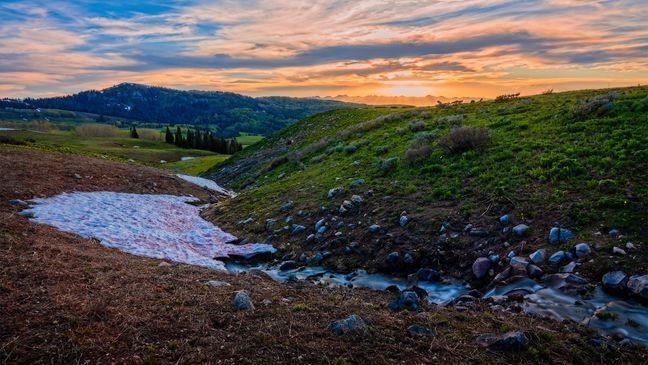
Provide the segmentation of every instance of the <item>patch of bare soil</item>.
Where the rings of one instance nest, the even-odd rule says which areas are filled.
[[[185,265],[163,264],[158,260],[139,257],[103,247],[95,241],[32,223],[17,214],[20,209],[8,204],[9,199],[29,199],[35,196],[49,196],[66,191],[105,190],[138,193],[192,194],[205,199],[209,196],[205,191],[157,170],[84,157],[1,147],[0,155],[0,363],[253,363],[257,364],[276,363],[548,363],[646,363],[648,356],[644,348],[593,347],[589,341],[597,335],[572,323],[562,323],[506,312],[493,312],[485,302],[465,309],[426,306],[415,312],[393,312],[384,307],[394,294],[361,289],[329,288],[307,284],[281,284],[261,275],[252,273],[233,275]],[[529,339],[529,349],[510,352],[498,352],[480,347],[474,337],[485,332],[503,333],[512,330],[523,330]],[[328,324],[353,313],[360,315],[369,324],[369,333],[362,335],[337,335],[327,331]],[[252,311],[234,312],[231,306],[234,293],[242,288],[250,291],[255,307]],[[433,328],[437,334],[429,337],[409,337],[405,328],[413,323]],[[231,286],[213,287],[205,285],[208,280],[225,280]]]

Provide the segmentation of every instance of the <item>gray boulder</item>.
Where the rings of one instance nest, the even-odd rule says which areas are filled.
[[[496,351],[516,351],[521,350],[527,347],[529,340],[523,332],[519,331],[513,331],[501,335],[497,335],[492,333],[482,334],[477,337],[477,343]]]
[[[628,280],[627,284],[627,288],[634,294],[644,299],[648,299],[648,275],[639,276],[637,275],[632,275]]]
[[[589,245],[586,243],[580,243],[575,246],[575,252],[576,256],[580,258],[588,255],[591,253],[591,249]]]
[[[548,261],[549,263],[553,265],[557,265],[564,261],[565,261],[569,258],[568,257],[565,252],[561,250],[562,251],[558,251],[551,255]]]
[[[337,196],[341,195],[344,191],[344,189],[340,187],[336,187],[331,189],[330,189],[327,194],[327,198],[330,200],[335,198]]]
[[[512,228],[513,233],[519,236],[523,236],[528,233],[529,229],[530,229],[528,225],[524,224],[519,224]]]
[[[413,311],[418,309],[419,303],[419,298],[415,291],[404,291],[400,293],[399,297],[386,306],[393,311],[400,311],[405,309]]]
[[[546,257],[546,250],[544,249],[540,249],[538,250],[537,250],[529,256],[530,260],[535,264],[537,265],[541,264],[545,261]]]
[[[395,251],[390,253],[385,257],[385,261],[388,265],[392,266],[396,264],[400,258],[400,253]]]
[[[602,278],[602,285],[604,289],[611,291],[621,291],[625,285],[626,278],[626,274],[622,271],[612,271],[614,272],[609,272],[605,274]]]
[[[434,336],[435,332],[431,329],[430,328],[414,324],[407,327],[407,331],[408,335],[412,337],[425,336]]]
[[[476,259],[472,266],[472,270],[474,275],[477,279],[483,278],[488,272],[492,264],[491,260],[489,258],[485,257],[481,257]]]
[[[288,201],[288,202],[284,204],[280,207],[280,211],[282,212],[286,212],[290,210],[294,207],[294,202],[292,201]]]
[[[549,234],[549,242],[552,244],[560,243],[562,242],[566,242],[572,239],[574,235],[572,231],[568,229],[557,227],[552,227]]]
[[[364,320],[360,316],[353,314],[348,317],[344,319],[336,321],[332,323],[328,326],[328,330],[333,333],[338,334],[354,333],[355,334],[366,334],[368,331],[368,327]]]
[[[368,229],[370,233],[376,233],[380,231],[381,227],[379,225],[375,224],[374,224],[370,226],[369,225]]]
[[[232,308],[236,311],[242,311],[253,310],[254,306],[251,299],[248,291],[244,290],[239,290],[241,291],[237,291],[234,297]]]
[[[292,227],[292,235],[296,235],[305,231],[306,229],[306,227],[302,225],[297,224],[293,224]]]
[[[353,180],[350,184],[350,188],[353,189],[357,188],[365,184],[365,180],[363,179],[355,179],[357,180]]]

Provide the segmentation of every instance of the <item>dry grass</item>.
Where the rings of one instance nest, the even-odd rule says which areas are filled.
[[[117,137],[121,135],[120,130],[116,127],[111,125],[94,123],[90,123],[81,125],[75,128],[75,132],[78,136],[87,137]]]

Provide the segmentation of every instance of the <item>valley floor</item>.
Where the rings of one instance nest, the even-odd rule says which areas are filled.
[[[594,346],[599,335],[573,323],[561,323],[504,311],[493,311],[485,301],[466,308],[425,306],[418,311],[393,312],[384,306],[393,299],[394,294],[363,289],[329,288],[302,283],[282,284],[255,272],[236,275],[139,257],[103,247],[95,241],[33,223],[17,214],[20,209],[7,203],[11,199],[29,199],[73,191],[106,191],[184,195],[191,194],[206,201],[215,199],[204,190],[159,170],[86,157],[5,147],[0,148],[0,361],[4,363],[289,363],[536,363],[647,363],[648,353],[643,347]],[[524,331],[529,340],[528,348],[520,351],[499,352],[479,346],[474,338],[483,333],[503,333],[515,330]],[[356,313],[368,323],[369,332],[357,335],[338,335],[327,331],[328,324]],[[234,292],[248,289],[255,306],[254,311],[236,312],[231,308]],[[437,333],[433,336],[409,337],[406,328],[413,324],[430,327]],[[216,287],[205,285],[210,280],[224,281],[231,285]]]

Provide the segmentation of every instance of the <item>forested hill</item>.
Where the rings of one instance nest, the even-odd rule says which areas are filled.
[[[353,107],[357,105],[343,102],[303,98],[275,97],[254,98],[234,93],[214,91],[185,91],[128,83],[123,83],[106,89],[85,91],[68,96],[25,100],[31,107],[49,108],[79,111],[167,124],[188,124],[204,126],[210,126],[226,137],[235,135],[240,132],[268,135],[312,114],[328,110]]]

